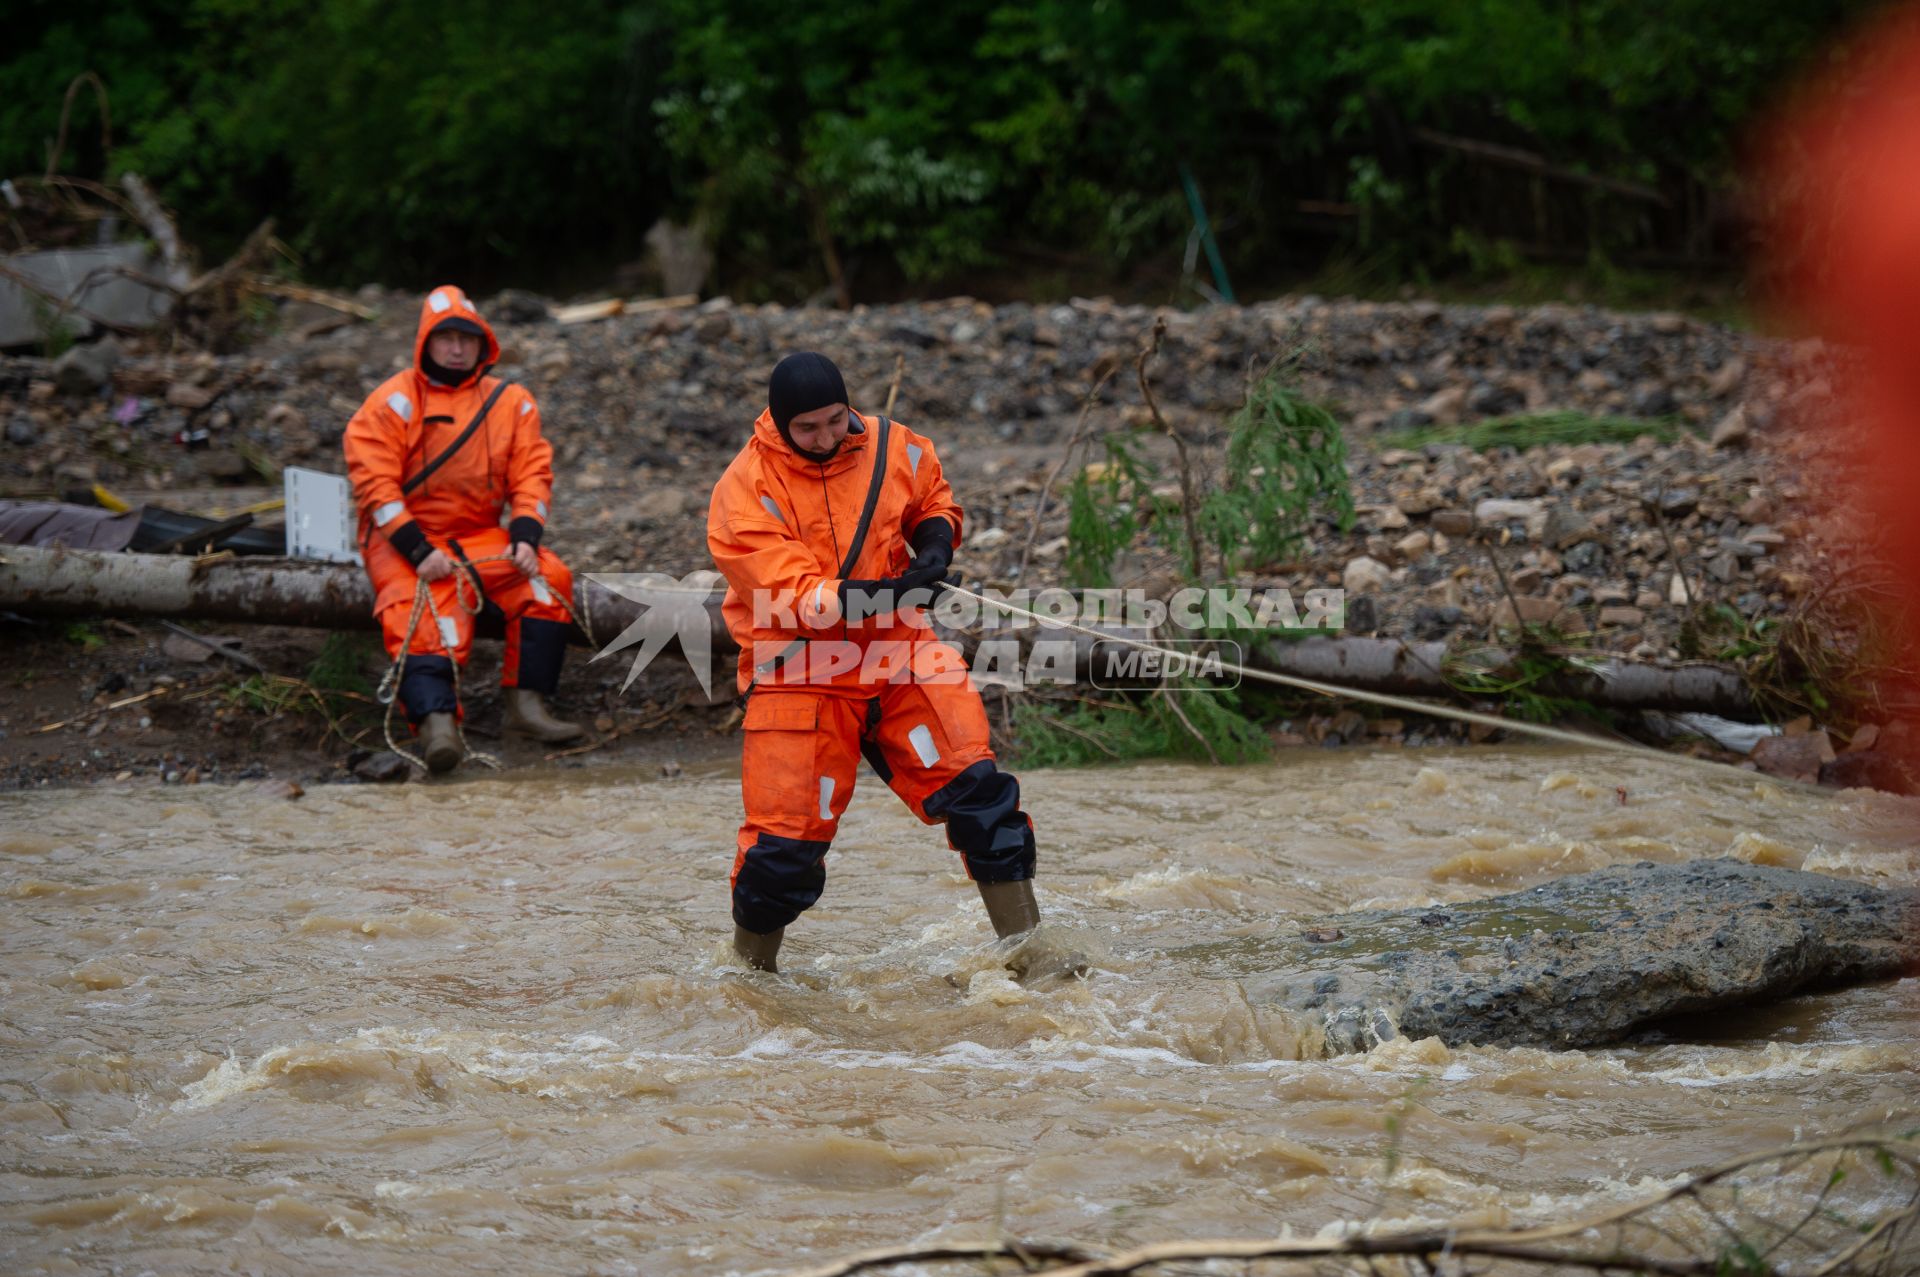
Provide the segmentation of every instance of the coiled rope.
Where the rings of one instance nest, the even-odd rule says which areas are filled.
[[[388,749],[410,763],[426,771],[425,760],[400,745],[392,732],[394,703],[415,632],[424,611],[431,615],[449,650],[456,704],[462,704],[461,664],[452,658],[451,644],[446,644],[442,617],[427,580],[417,578],[411,614],[401,643],[376,692],[376,699],[384,706],[383,731]],[[455,602],[470,618],[478,615],[485,602],[477,577],[477,568],[484,563],[513,561],[510,552],[471,560],[462,559],[454,564]],[[455,713],[455,731],[464,759],[472,759],[498,771],[503,767],[499,758],[469,746],[459,714]],[[558,601],[571,623],[580,624],[569,599],[563,598],[537,570],[528,580],[537,584],[546,595]],[[585,633],[592,637],[590,616]]]

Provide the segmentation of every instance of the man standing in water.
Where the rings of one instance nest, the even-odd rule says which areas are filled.
[[[840,370],[823,355],[806,351],[781,359],[770,379],[767,407],[713,492],[708,519],[708,545],[729,586],[723,614],[741,649],[739,683],[747,694],[741,779],[745,808],[732,875],[734,949],[751,966],[772,972],[785,928],[819,899],[825,884],[824,858],[852,792],[861,756],[924,823],[943,823],[1001,939],[1031,931],[1040,920],[1032,888],[1036,845],[1015,778],[994,764],[984,707],[955,648],[934,638],[922,611],[945,576],[963,523],[931,442],[896,423],[851,411]]]
[[[570,619],[571,571],[541,543],[552,488],[551,446],[543,439],[538,408],[526,388],[488,376],[501,351],[493,332],[460,288],[445,285],[430,292],[421,308],[411,366],[379,385],[350,420],[343,442],[359,515],[358,534],[390,658],[406,654],[396,695],[420,735],[425,763],[435,773],[451,770],[462,759],[454,667],[469,659],[476,615],[468,607],[495,607],[505,616],[506,643],[502,674],[506,729],[552,743],[579,737],[582,729],[552,717],[542,699],[557,687]],[[417,582],[426,582],[434,607],[415,610]]]

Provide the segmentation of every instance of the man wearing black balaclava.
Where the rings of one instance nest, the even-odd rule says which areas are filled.
[[[717,567],[730,583],[723,614],[742,651],[738,683],[746,694],[742,778],[746,818],[738,833],[732,888],[736,951],[749,966],[772,971],[785,928],[817,901],[825,886],[824,860],[863,758],[926,824],[941,824],[979,890],[995,934],[1003,939],[1030,933],[1040,921],[1032,886],[1036,844],[1015,777],[998,768],[989,745],[987,715],[957,650],[934,637],[922,612],[947,574],[963,519],[930,440],[884,417],[854,412],[839,369],[821,353],[803,352],[782,358],[770,377],[766,407],[712,495],[707,536]]]

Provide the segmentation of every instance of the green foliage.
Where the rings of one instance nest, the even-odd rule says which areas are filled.
[[[41,338],[42,356],[49,360],[56,360],[76,343],[76,330],[70,321],[61,316],[57,307],[37,296],[30,295],[28,299],[35,327]]]
[[[327,729],[345,735],[341,720],[344,715],[371,711],[373,686],[365,671],[380,655],[378,645],[367,635],[329,634],[303,680],[283,675],[255,673],[230,685],[224,693],[228,704],[268,717],[284,714],[314,715],[326,720]]]
[[[1069,487],[1068,543],[1063,561],[1068,585],[1090,588],[1107,588],[1113,584],[1113,568],[1120,555],[1128,549],[1143,524],[1137,512],[1144,503],[1149,513],[1145,526],[1154,526],[1152,514],[1160,505],[1150,492],[1153,472],[1124,437],[1109,435],[1105,441],[1107,460],[1103,466],[1082,468]]]
[[[303,707],[310,694],[298,681],[279,676],[256,673],[238,681],[225,690],[224,698],[229,705],[259,714],[271,716],[289,710],[296,710]]]
[[[1242,564],[1266,564],[1288,557],[1299,549],[1317,512],[1330,512],[1343,532],[1350,528],[1355,514],[1346,462],[1346,447],[1339,425],[1327,410],[1300,397],[1285,384],[1279,369],[1272,369],[1251,390],[1244,404],[1231,421],[1222,485],[1205,496],[1198,522],[1229,571]]]
[[[1194,522],[1200,540],[1215,553],[1229,575],[1242,566],[1271,563],[1298,550],[1318,513],[1330,514],[1344,531],[1354,517],[1343,435],[1330,412],[1297,396],[1274,369],[1252,386],[1244,405],[1228,422],[1228,442],[1216,474],[1196,463],[1195,488],[1198,505]],[[1138,436],[1110,434],[1105,437],[1106,463],[1082,470],[1069,485],[1068,543],[1064,564],[1069,585],[1100,589],[1112,585],[1115,563],[1143,530],[1190,564],[1196,562],[1180,503],[1155,494],[1162,472],[1139,454]]]
[[[1854,600],[1819,596],[1782,617],[1748,617],[1726,603],[1699,605],[1683,620],[1675,643],[1684,658],[1718,660],[1738,667],[1767,720],[1782,723],[1802,715],[1815,716],[1831,728],[1844,731],[1883,714],[1882,688],[1905,680],[1900,640],[1883,617]]]
[[[327,636],[318,655],[308,670],[306,682],[322,692],[346,692],[369,697],[373,692],[373,685],[366,673],[368,666],[382,655],[378,645],[369,635],[333,633]]]
[[[89,652],[93,651],[104,645],[105,639],[91,622],[74,621],[66,623],[62,632],[66,641]]]
[[[1206,762],[1210,755],[1223,763],[1254,762],[1269,756],[1270,742],[1264,730],[1243,712],[1236,692],[1202,688],[1190,683],[1173,685],[1138,702],[1022,701],[1015,707],[1014,720],[1018,759],[1026,766],[1074,766],[1172,756]],[[1180,696],[1179,715],[1167,700],[1169,696]]]
[[[1011,245],[1036,243],[1116,264],[1177,261],[1191,222],[1175,174],[1185,162],[1205,191],[1232,272],[1299,256],[1298,199],[1351,202],[1359,211],[1337,243],[1413,269],[1510,265],[1516,240],[1537,238],[1525,202],[1477,193],[1475,159],[1408,143],[1423,128],[1531,150],[1564,167],[1644,183],[1723,182],[1741,126],[1866,0],[1675,1],[1652,10],[1630,0],[1386,0],[1357,7],[1326,0],[993,0],[797,7],[770,0],[632,0],[611,4],[503,0],[482,10],[406,0],[144,0],[92,9],[24,0],[0,58],[0,173],[44,172],[69,81],[92,69],[110,92],[111,150],[90,92],[77,95],[59,168],[85,177],[138,168],[183,215],[188,236],[218,255],[271,213],[316,278],[425,283],[447,273],[522,281],[565,267],[571,254],[629,254],[654,216],[701,217],[722,248],[723,288],[803,295],[819,285],[828,243],[855,273],[922,281],[992,263]],[[1659,231],[1643,204],[1598,192],[1558,243],[1608,260]]]
[[[1611,723],[1614,713],[1582,698],[1559,695],[1550,689],[1554,679],[1579,672],[1573,658],[1551,646],[1558,637],[1529,628],[1522,633],[1517,650],[1509,654],[1502,649],[1469,649],[1449,655],[1441,673],[1449,685],[1462,694],[1501,701],[1502,714],[1523,721],[1546,724],[1574,717]],[[1490,665],[1483,657],[1495,653],[1502,658],[1499,666]]]
[[[1672,418],[1649,419],[1598,417],[1572,410],[1502,416],[1462,425],[1420,428],[1381,436],[1380,447],[1415,449],[1435,444],[1460,445],[1482,451],[1505,447],[1521,450],[1548,445],[1625,444],[1647,435],[1663,443],[1670,443],[1681,433],[1681,426]]]

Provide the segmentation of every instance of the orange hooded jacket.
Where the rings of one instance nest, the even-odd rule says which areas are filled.
[[[389,378],[373,391],[348,423],[343,444],[359,517],[358,538],[363,542],[376,528],[405,553],[423,536],[437,549],[449,539],[499,527],[503,510],[510,508],[517,538],[538,543],[552,489],[551,445],[542,436],[540,413],[531,394],[521,385],[509,385],[492,407],[482,425],[451,458],[409,494],[401,486],[461,435],[500,381],[486,374],[501,356],[494,332],[460,288],[447,285],[435,288],[422,303],[411,366]],[[480,327],[484,349],[474,369],[453,387],[433,382],[424,369],[429,333],[447,319],[461,319]],[[410,597],[414,585],[409,579],[401,592]]]
[[[795,453],[782,438],[769,411],[763,410],[753,425],[753,436],[731,463],[714,489],[708,516],[708,542],[717,567],[730,584],[722,614],[741,650],[739,684],[743,691],[754,682],[756,667],[800,638],[844,641],[862,648],[881,640],[923,642],[932,638],[929,629],[891,614],[853,623],[841,620],[838,603],[841,562],[859,521],[869,487],[877,420],[853,413],[848,434],[830,460],[816,463]],[[956,547],[961,541],[962,517],[931,442],[895,421],[892,428],[882,489],[862,552],[845,577],[874,580],[903,573],[913,556],[907,538],[922,520],[938,516],[952,523]],[[853,668],[814,685],[842,694],[860,694],[868,685],[861,668]],[[805,665],[805,649],[790,665]],[[800,671],[783,667],[785,678]]]

